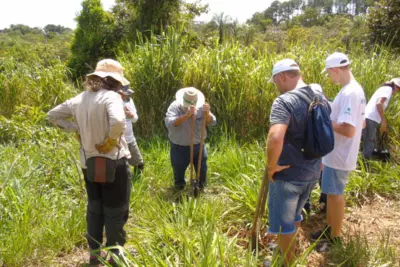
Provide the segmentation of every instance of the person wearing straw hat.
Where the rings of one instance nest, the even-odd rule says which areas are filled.
[[[170,151],[170,155],[174,176],[174,183],[176,191],[184,189],[186,184],[185,179],[185,172],[190,163],[191,126],[191,117],[194,116],[194,162],[197,166],[200,146],[202,123],[206,114],[206,122],[208,126],[215,126],[217,122],[214,114],[210,110],[210,105],[205,102],[205,98],[202,92],[193,87],[189,87],[178,90],[176,94],[176,100],[171,103],[166,114],[165,120],[165,124],[167,128],[171,146]],[[206,187],[207,159],[207,152],[204,145],[201,161],[201,166],[199,186],[200,189]],[[205,134],[204,139],[206,138],[207,134]]]
[[[123,86],[129,85],[123,74],[123,69],[120,63],[111,59],[105,59],[98,62],[95,72],[87,75],[85,83],[86,90],[78,95],[57,106],[48,112],[47,119],[52,123],[66,131],[78,134],[81,145],[81,161],[88,200],[86,217],[87,223],[87,239],[90,249],[89,266],[100,266],[100,250],[103,243],[103,228],[105,228],[107,241],[105,246],[124,245],[126,241],[126,234],[123,228],[128,219],[129,211],[129,203],[131,187],[131,174],[127,160],[131,156],[123,134],[126,126],[126,119],[121,96],[116,92]],[[100,162],[111,162],[113,171],[105,173],[103,169],[109,168],[109,165],[93,164],[98,158]],[[119,250],[113,250],[114,255],[118,256]],[[109,182],[105,183],[105,175]],[[92,168],[99,165],[99,169]],[[109,263],[114,264],[112,258]]]
[[[137,122],[139,117],[138,116],[136,108],[131,97],[134,92],[133,90],[128,88],[130,86],[125,86],[117,92],[121,95],[123,101],[123,105],[126,117],[126,127],[124,135],[127,142],[131,157],[128,161],[129,164],[135,168],[134,177],[135,178],[140,176],[143,170],[144,166],[144,161],[135,138],[133,130],[133,126],[132,124]]]
[[[380,130],[382,135],[387,133],[387,121],[384,113],[393,95],[394,94],[400,91],[400,78],[394,78],[384,84],[380,88],[375,91],[367,105],[365,110],[366,126],[363,132],[363,156],[367,159],[371,159],[373,151],[375,147],[376,143],[376,139],[377,129],[379,124],[381,125]]]
[[[350,69],[350,60],[346,54],[335,52],[327,57],[324,72],[326,72],[332,82],[337,85],[341,85],[342,87],[331,105],[332,110],[331,117],[334,134],[335,145],[333,151],[323,157],[323,161],[324,167],[322,179],[322,192],[328,195],[327,212],[327,225],[321,230],[311,234],[311,240],[323,240],[317,248],[318,251],[323,252],[327,251],[332,243],[341,244],[341,230],[344,216],[345,202],[343,195],[349,173],[356,169],[362,131],[364,123],[366,101],[364,91],[362,87],[355,79]]]

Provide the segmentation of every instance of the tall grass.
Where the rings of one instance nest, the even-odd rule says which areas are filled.
[[[152,35],[148,40],[139,35],[137,44],[127,44],[128,51],[120,52],[118,60],[122,62],[135,93],[133,97],[139,112],[145,119],[138,122],[136,126],[136,132],[146,136],[163,133],[163,119],[168,106],[174,98],[175,92],[181,87],[194,86],[203,91],[218,119],[220,132],[224,129],[242,139],[263,138],[268,127],[270,107],[278,92],[274,85],[268,82],[274,62],[286,57],[293,58],[300,64],[304,80],[308,83],[320,83],[328,96],[333,98],[340,88],[330,83],[325,75],[321,74],[326,56],[335,51],[345,51],[345,47],[338,47],[329,43],[306,46],[300,43],[289,44],[283,53],[277,54],[276,51],[261,50],[231,42],[221,45],[216,43],[211,46],[198,45],[191,40],[189,36],[169,27],[161,36]],[[47,110],[52,106],[65,100],[78,92],[68,80],[68,76],[63,63],[58,58],[52,59],[48,54],[52,51],[40,50],[44,56],[38,56],[34,48],[24,48],[8,54],[0,63],[0,114],[10,116],[18,105],[42,106],[42,110]],[[370,52],[354,47],[349,53],[354,74],[365,90],[368,98],[384,82],[400,73],[400,67],[397,63],[397,58],[382,47],[377,47]],[[390,108],[389,117],[395,115]]]
[[[325,75],[320,74],[324,67],[325,58],[334,51],[342,51],[346,52],[344,47],[337,47],[330,44],[305,46],[295,43],[289,46],[284,53],[278,54],[274,51],[262,51],[233,42],[220,45],[192,47],[186,36],[176,33],[172,28],[162,36],[152,36],[148,42],[131,46],[131,51],[120,56],[120,60],[127,69],[127,75],[130,79],[133,87],[136,91],[134,97],[140,113],[146,116],[146,120],[138,123],[137,129],[146,134],[160,130],[166,109],[174,97],[175,92],[181,87],[188,86],[194,86],[203,91],[213,110],[217,115],[222,128],[227,128],[230,133],[235,133],[237,137],[246,138],[262,137],[268,127],[268,119],[271,105],[278,93],[273,84],[268,83],[274,62],[286,57],[293,58],[300,64],[304,80],[308,83],[320,83],[328,96],[333,98],[340,88],[330,83]],[[396,57],[392,55],[382,47],[377,47],[372,51],[368,52],[362,51],[358,46],[349,52],[352,63],[352,70],[356,78],[364,88],[368,98],[384,82],[397,75],[400,70]]]

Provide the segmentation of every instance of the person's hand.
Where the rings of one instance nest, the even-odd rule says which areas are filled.
[[[75,138],[81,145],[81,137],[79,133],[77,131],[75,134]]]
[[[382,120],[381,124],[380,131],[382,134],[385,133],[387,133],[387,122],[385,118],[384,120]]]
[[[189,105],[186,115],[187,117],[191,117],[191,116],[196,114],[196,107],[192,105],[190,107]]]
[[[275,180],[273,178],[274,174],[283,170],[290,168],[290,165],[277,165],[273,166],[268,166],[268,172],[269,178],[271,182],[275,182]]]
[[[203,111],[207,113],[207,115],[210,111],[210,105],[207,103],[206,102],[203,106]]]
[[[113,139],[109,137],[108,137],[104,140],[103,144],[96,144],[95,146],[96,148],[100,154],[105,154],[110,152],[113,148],[117,146],[117,143],[118,139]]]
[[[126,105],[124,108],[125,112],[129,112],[130,111],[128,107]]]

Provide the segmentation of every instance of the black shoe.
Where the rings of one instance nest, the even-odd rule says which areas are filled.
[[[104,259],[105,257],[105,256],[101,251],[100,254],[96,253],[91,253],[89,258],[88,267],[96,267],[101,265],[101,261],[100,258]]]
[[[331,234],[331,230],[330,226],[325,226],[322,230],[312,233],[311,234],[311,240],[313,241],[322,240],[320,241],[325,240],[330,241],[332,239]]]
[[[173,189],[174,191],[175,192],[179,192],[185,189],[185,185],[175,185]]]
[[[319,204],[319,209],[320,207],[319,212],[319,213],[323,213],[326,214],[327,210],[326,203],[322,202]]]

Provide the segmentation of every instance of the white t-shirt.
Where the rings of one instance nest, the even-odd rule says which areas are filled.
[[[130,119],[131,118],[126,118],[126,128],[124,133],[126,141],[128,144],[133,142],[136,140],[133,132],[133,128],[132,123],[135,123],[138,119],[137,110],[131,98],[128,102],[123,101],[124,108],[126,107],[134,114],[134,118]]]
[[[355,80],[351,80],[351,82],[342,88],[334,100],[331,106],[332,107],[331,120],[339,124],[346,123],[355,127],[356,129],[355,135],[351,138],[346,137],[338,133],[334,132],[335,143],[334,150],[323,158],[323,164],[332,168],[347,171],[355,170],[359,150],[364,119],[366,102],[365,95],[362,87]]]
[[[383,109],[384,111],[387,107],[389,102],[392,96],[393,91],[391,87],[389,86],[383,86],[376,90],[375,92],[372,96],[366,107],[365,112],[365,117],[378,123],[381,123],[381,118],[378,112],[376,105],[380,98],[386,98],[386,100],[383,105]]]

